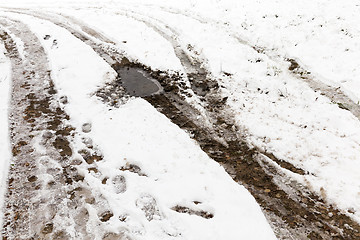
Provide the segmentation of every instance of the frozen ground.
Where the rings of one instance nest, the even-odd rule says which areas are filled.
[[[174,91],[165,84],[179,85],[181,102],[175,104],[180,113],[206,130],[225,146],[229,146],[235,140],[244,141],[256,152],[257,160],[278,187],[296,201],[302,201],[291,190],[295,184],[297,190],[316,195],[318,200],[327,207],[323,221],[329,222],[331,237],[346,237],[350,229],[358,234],[360,218],[360,82],[359,78],[360,52],[359,5],[357,1],[281,1],[236,1],[230,0],[208,1],[86,1],[54,3],[47,1],[14,1],[0,4],[3,29],[12,34],[9,23],[17,25],[17,21],[23,22],[38,38],[48,59],[51,78],[57,91],[55,99],[70,118],[68,122],[75,130],[69,141],[74,154],[69,159],[85,158],[80,150],[85,146],[99,152],[104,160],[86,165],[87,160],[77,167],[84,180],[83,184],[90,188],[96,199],[104,203],[114,217],[100,226],[96,216],[100,206],[86,203],[85,207],[90,217],[85,231],[98,238],[110,231],[134,239],[237,239],[241,237],[267,239],[274,237],[259,207],[244,187],[235,183],[219,165],[207,156],[212,154],[194,132],[181,130],[183,125],[170,117],[172,122],[156,110],[153,100],[124,96],[124,91],[120,86],[117,93],[111,92],[117,77],[117,66],[123,64],[125,58],[158,72],[167,98]],[[248,188],[265,211],[269,211],[247,179],[239,177],[243,171],[238,164],[234,179]],[[279,238],[289,238],[294,232],[282,232],[272,218],[266,215]],[[334,218],[337,227],[331,226],[335,208],[337,215],[349,217],[356,222],[354,226]],[[262,191],[276,201],[284,198],[264,183]],[[0,79],[4,93],[8,93],[9,71],[1,71]],[[30,59],[20,41],[30,46],[35,43],[18,37],[18,48],[22,57]],[[305,213],[301,218],[320,229],[319,239],[327,229],[311,221]],[[3,55],[0,68],[9,69],[9,60]],[[88,133],[82,133],[83,123],[90,123],[92,130]],[[75,229],[67,232],[73,238],[84,236]],[[1,94],[1,105],[6,107],[8,96]],[[9,155],[4,137],[1,153]],[[98,92],[104,91],[107,101],[100,101]],[[301,237],[315,237],[308,228]],[[225,162],[232,158],[223,153],[219,162]],[[162,82],[166,75],[172,76],[174,82]],[[6,136],[7,125],[2,123],[2,136]],[[197,115],[180,106],[188,104]],[[64,224],[60,218],[53,221],[56,226]],[[2,121],[6,122],[7,111],[4,107]],[[160,105],[159,111],[166,112],[166,104]],[[215,84],[219,88],[206,88],[209,83]],[[50,178],[39,170],[43,180]],[[317,215],[319,209],[307,209]],[[214,98],[222,100],[219,108]],[[3,169],[8,169],[6,160]]]

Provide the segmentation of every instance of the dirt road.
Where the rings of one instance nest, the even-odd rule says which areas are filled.
[[[161,86],[162,90],[158,93],[147,92],[137,93],[192,137],[211,158],[220,163],[234,180],[248,189],[260,205],[266,217],[279,239],[360,239],[360,225],[333,206],[328,204],[309,189],[283,173],[282,168],[299,175],[306,175],[305,171],[277,158],[271,153],[247,145],[245,135],[235,126],[233,113],[226,108],[226,99],[220,95],[218,82],[202,67],[202,63],[192,59],[169,32],[176,35],[176,30],[169,28],[167,34],[151,22],[147,22],[135,12],[130,16],[149,25],[170,42],[186,73],[191,85],[187,86],[181,75],[153,70],[145,65],[127,60],[111,40],[75,18],[60,16],[54,17],[52,13],[13,9],[7,11],[19,13],[50,21],[72,33],[76,37],[88,45],[118,73],[117,80],[97,90],[96,94],[103,103],[117,108],[123,103],[118,99],[125,99],[135,94],[121,84],[126,77],[122,70],[127,69],[139,69]],[[85,227],[90,215],[84,204],[92,204],[101,222],[107,222],[113,215],[106,202],[89,184],[75,167],[85,162],[89,165],[83,171],[99,171],[95,163],[102,160],[102,153],[82,133],[87,129],[77,129],[69,124],[70,117],[63,109],[67,102],[66,96],[59,96],[52,80],[51,69],[47,55],[38,38],[25,24],[14,19],[2,17],[0,23],[0,35],[12,64],[12,93],[10,119],[11,126],[10,133],[13,155],[9,174],[3,231],[4,239],[68,239],[66,228],[71,228],[80,233],[84,239],[93,239],[100,232],[104,239],[126,239],[126,234],[120,236],[112,233],[100,224],[96,226],[96,231]],[[25,57],[20,55],[14,37],[21,39],[24,44]],[[201,107],[190,104],[185,99],[194,96],[202,102]],[[126,191],[126,179],[119,178],[116,184],[120,186],[119,191]],[[79,138],[86,146],[80,150],[70,144]],[[351,100],[347,99],[343,103],[354,112],[358,112],[357,105],[351,105]],[[300,66],[294,62],[294,66],[289,69],[290,73],[299,74]],[[74,150],[82,155],[82,159],[72,159]],[[43,171],[51,175],[51,179],[42,178]],[[58,222],[63,222],[63,226],[54,225],[54,218]],[[326,95],[338,96],[330,89]],[[135,165],[128,171],[137,171]],[[188,92],[191,88],[193,96]]]

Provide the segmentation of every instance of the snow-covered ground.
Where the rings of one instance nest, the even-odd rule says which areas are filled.
[[[234,116],[238,128],[245,132],[248,143],[304,170],[306,174],[295,178],[330,203],[360,222],[360,120],[348,111],[341,108],[288,69],[290,64],[286,59],[294,59],[308,72],[311,79],[340,89],[357,105],[360,99],[360,5],[358,1],[315,1],[305,0],[294,2],[282,0],[258,1],[210,0],[164,1],[160,0],[116,1],[64,1],[60,4],[48,1],[18,1],[0,4],[5,7],[29,7],[38,10],[42,7],[52,12],[74,17],[98,31],[111,40],[128,57],[154,69],[183,72],[184,68],[176,55],[174,44],[189,50],[187,54],[200,63],[220,85],[220,93],[227,98],[227,107]],[[60,95],[68,96],[69,102],[64,108],[71,117],[71,124],[81,130],[82,123],[91,122],[93,130],[88,134],[103,152],[106,160],[97,164],[101,174],[113,180],[120,173],[127,178],[127,191],[119,196],[110,184],[102,185],[97,176],[87,172],[85,179],[108,200],[116,215],[128,214],[129,221],[112,226],[129,228],[144,239],[166,239],[165,233],[185,239],[234,239],[238,237],[268,239],[274,237],[255,201],[243,187],[233,183],[221,167],[206,156],[193,140],[141,98],[133,98],[119,108],[111,110],[92,95],[102,85],[114,79],[115,73],[91,48],[64,29],[49,22],[26,15],[11,13],[0,13],[25,22],[41,40],[48,54],[53,78]],[[156,221],[147,221],[140,211],[141,199],[155,199],[159,210]],[[178,213],[170,209],[177,205],[214,214],[212,220]],[[127,164],[139,165],[147,177],[118,170]],[[8,68],[8,63],[4,60],[0,67]],[[2,93],[1,106],[7,106]],[[264,229],[258,232],[255,227]],[[8,154],[5,149],[0,152]]]
[[[68,97],[69,105],[65,108],[72,118],[72,125],[81,128],[82,123],[91,122],[93,131],[88,136],[102,148],[105,160],[98,164],[99,171],[110,179],[114,179],[121,174],[126,178],[126,193],[120,194],[110,185],[103,186],[100,180],[90,173],[86,173],[86,180],[107,199],[115,215],[125,215],[128,220],[121,227],[129,228],[134,235],[143,235],[141,239],[166,239],[172,237],[183,239],[234,239],[238,237],[253,238],[272,238],[272,233],[255,201],[243,187],[237,185],[218,164],[210,160],[188,136],[145,101],[140,99],[133,99],[119,109],[109,109],[97,99],[88,97],[105,81],[111,81],[114,76],[113,70],[87,46],[66,31],[52,24],[28,19],[28,23],[39,37],[49,34],[51,39],[43,41],[49,55],[53,71],[53,77],[60,94]],[[178,205],[185,206],[191,209],[207,211],[214,214],[214,218],[209,220],[196,216],[189,216],[177,213],[170,209]],[[156,211],[154,221],[149,222],[139,208],[139,204],[146,204],[149,199],[156,200]],[[129,164],[136,164],[147,177],[127,172],[123,173],[118,169]],[[52,39],[57,39],[58,47],[52,48]],[[111,221],[112,228],[116,229],[116,221]],[[194,202],[201,202],[197,207]],[[260,226],[262,231],[255,230]]]
[[[147,22],[169,34],[175,34],[177,41],[184,46],[191,45],[194,50],[189,53],[193,58],[202,61],[204,66],[222,84],[224,97],[229,97],[228,104],[235,115],[239,128],[247,130],[249,143],[273,153],[277,157],[305,170],[308,174],[303,177],[303,183],[317,192],[327,200],[345,210],[356,210],[355,217],[360,220],[360,126],[359,120],[349,112],[341,109],[286,70],[290,65],[284,58],[298,59],[311,73],[315,80],[340,87],[356,102],[360,96],[358,70],[360,55],[360,47],[356,39],[360,38],[355,22],[360,17],[355,13],[360,9],[355,2],[344,4],[327,2],[329,11],[323,11],[325,5],[315,1],[305,1],[294,5],[285,1],[259,2],[247,1],[235,4],[231,1],[213,1],[211,5],[204,1],[194,1],[182,4],[161,2],[162,8],[150,1],[148,6],[142,3],[120,4],[114,1],[103,8],[79,11],[65,9],[61,11],[77,17],[105,34],[121,45],[137,46],[136,52],[126,51],[134,58],[155,68],[177,70],[177,59],[168,57],[172,50],[159,50],[169,48],[168,44],[150,46],[149,30],[140,30],[141,37],[130,32],[135,24],[145,27],[143,21]],[[167,66],[157,64],[165,51],[169,54],[162,56],[166,60]],[[264,48],[266,54],[258,53],[252,46]],[[352,33],[351,37],[340,30],[345,28]],[[153,27],[153,39],[159,36]],[[224,72],[233,74],[229,77],[224,76]],[[118,21],[119,27],[111,24]]]
[[[9,95],[10,91],[11,71],[10,61],[8,59],[4,54],[5,48],[3,44],[0,44],[0,97],[1,95],[0,102],[0,203],[2,207],[4,202],[3,197],[7,188],[7,176],[9,160],[11,155],[10,150],[9,132],[8,117],[8,108],[10,99]],[[2,218],[0,218],[0,224],[2,227]],[[2,212],[0,207],[0,209],[0,215]]]
[[[219,164],[210,159],[189,136],[144,100],[135,97],[117,109],[108,107],[92,94],[102,85],[113,80],[115,76],[114,71],[87,45],[73,36],[67,31],[49,22],[24,15],[2,13],[6,16],[24,21],[39,38],[48,54],[52,74],[59,96],[66,96],[69,102],[64,108],[71,117],[70,123],[80,131],[84,123],[91,123],[92,131],[86,135],[103,154],[104,160],[98,163],[95,171],[83,171],[86,181],[98,197],[105,198],[114,216],[107,224],[107,231],[125,234],[132,239],[221,239],[275,239],[273,233],[255,200],[245,188],[235,183]],[[89,203],[86,207],[91,217],[86,228],[97,229],[97,211]],[[137,166],[141,168],[141,173],[119,170],[130,166]],[[77,232],[69,228],[67,233],[74,239],[81,237]],[[194,212],[190,214],[176,212],[176,208],[186,208]],[[80,149],[84,144],[80,140],[73,143]],[[48,174],[44,173],[38,178],[49,179]],[[97,233],[92,231],[97,240],[102,232]],[[159,62],[162,55],[152,56]],[[101,182],[105,177],[109,179],[105,185]],[[55,220],[56,225],[66,224]],[[74,158],[82,156],[74,154]],[[125,178],[124,182],[116,182]],[[118,221],[119,216],[124,220]],[[153,52],[157,50],[148,48]]]

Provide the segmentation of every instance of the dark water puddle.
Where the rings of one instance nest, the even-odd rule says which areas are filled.
[[[120,76],[122,85],[131,96],[143,97],[161,93],[163,90],[161,86],[158,81],[154,79],[141,69],[134,67],[124,67],[117,70],[117,71]]]

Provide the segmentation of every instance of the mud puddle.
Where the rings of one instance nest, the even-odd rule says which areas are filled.
[[[118,75],[116,81],[116,85],[112,84],[111,88],[116,88],[118,93],[117,95],[121,97],[128,95],[138,97],[145,97],[162,93],[163,89],[160,83],[147,72],[140,64],[132,63],[113,48],[102,44],[97,43],[90,38],[85,34],[88,34],[102,41],[112,44],[112,41],[108,39],[89,27],[88,27],[80,23],[81,29],[85,32],[78,31],[63,22],[58,21],[45,14],[34,12],[19,11],[14,9],[8,11],[18,13],[25,14],[49,21],[50,21],[59,26],[68,30],[77,38],[81,40],[93,48],[95,52],[111,65],[112,68],[116,71]],[[107,101],[108,101],[109,95],[103,88],[97,95]],[[79,21],[71,17],[67,16],[68,19],[78,25]],[[118,98],[114,100],[112,105],[116,105],[121,102]],[[44,39],[46,40],[51,36],[46,35]]]
[[[142,70],[140,68],[132,67],[124,67],[116,70],[120,77],[122,85],[130,96],[143,97],[150,96],[154,94],[160,94],[163,90],[160,84],[154,79]]]

